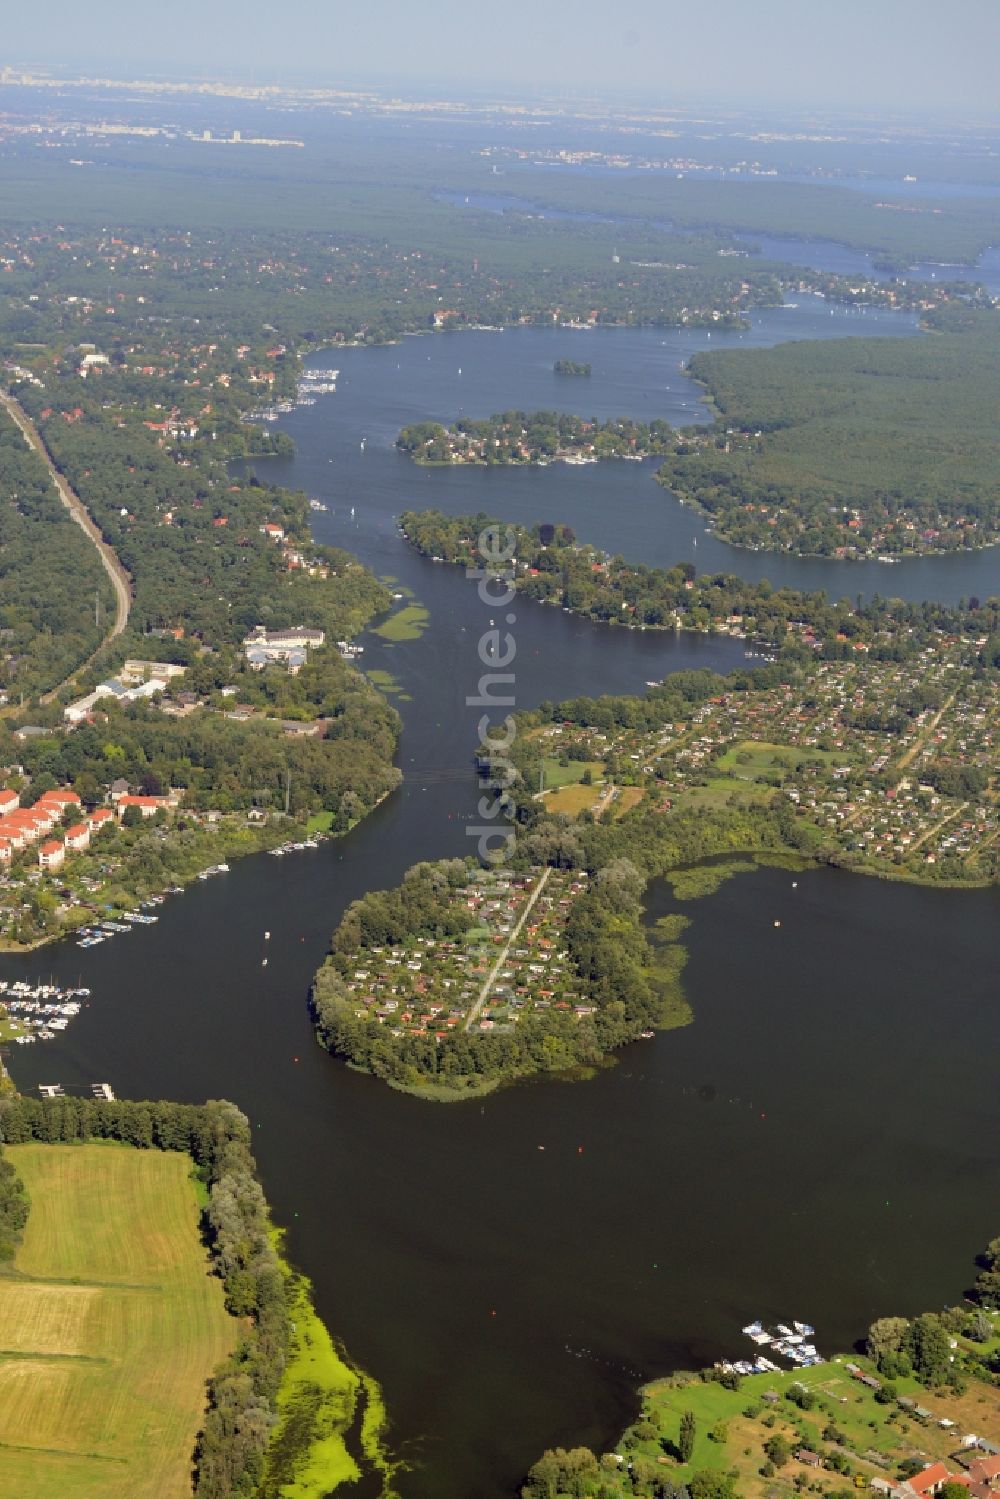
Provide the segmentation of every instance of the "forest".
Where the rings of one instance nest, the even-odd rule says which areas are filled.
[[[790,343],[772,349],[698,354],[690,361],[690,374],[705,386],[719,414],[713,433],[680,440],[657,474],[661,483],[701,506],[728,540],[759,549],[847,556],[954,550],[987,545],[1000,537],[1000,499],[996,484],[1000,445],[992,415],[1000,400],[1000,347],[996,312],[969,315],[966,328],[913,339],[855,339]]]
[[[669,172],[591,176],[525,165],[504,183],[523,207],[520,214],[464,211],[441,201],[441,194],[497,193],[489,156],[428,125],[418,135],[373,122],[369,137],[345,141],[311,127],[309,151],[285,154],[279,175],[270,158],[207,152],[201,145],[176,139],[168,143],[106,140],[98,143],[99,170],[77,171],[63,157],[24,142],[6,151],[2,181],[18,223],[47,215],[53,202],[60,203],[61,222],[161,227],[166,222],[243,234],[286,228],[336,236],[336,244],[359,236],[386,243],[452,243],[459,254],[467,248],[473,226],[481,246],[483,219],[494,218],[493,236],[510,237],[505,221],[533,215],[526,231],[536,237],[537,210],[551,209],[609,221],[594,226],[610,238],[655,225],[668,232],[672,247],[686,235],[739,233],[830,240],[875,252],[881,263],[903,268],[915,261],[968,262],[998,237],[998,215],[993,200],[910,198],[904,207],[846,187],[766,180],[702,180]]]
[[[349,637],[390,601],[387,592],[347,552],[312,546],[306,496],[260,484],[257,480],[230,481],[213,446],[189,445],[190,456],[158,444],[136,419],[135,408],[123,402],[113,414],[105,402],[55,379],[43,391],[21,391],[21,398],[34,417],[58,469],[74,487],[133,578],[136,590],[129,630],[136,634],[176,627],[211,644],[239,642],[258,622],[274,629],[304,623],[325,629],[334,639]],[[329,568],[329,578],[321,578],[301,568],[290,571],[281,550],[259,530],[266,523],[279,524],[287,537]]]
[[[119,705],[109,700],[100,722],[82,724],[71,733],[37,734],[23,742],[14,740],[9,729],[0,726],[0,746],[8,760],[16,757],[30,778],[33,794],[53,785],[72,785],[87,806],[103,803],[109,782],[120,777],[152,796],[180,788],[191,811],[244,812],[252,807],[283,809],[288,785],[290,813],[299,818],[323,809],[333,814],[335,827],[347,828],[399,781],[392,763],[399,716],[364,679],[338,661],[324,665],[325,697],[317,709],[325,712],[322,737],[284,734],[281,723],[260,714],[245,722],[205,708],[181,718],[166,715],[145,701]]]
[[[5,410],[0,410],[0,687],[12,698],[29,699],[55,686],[98,646],[114,610],[114,597],[95,550],[63,506],[39,457],[30,450]]]

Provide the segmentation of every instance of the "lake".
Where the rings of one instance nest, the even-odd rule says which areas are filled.
[[[865,335],[916,336],[916,317],[891,311],[827,306],[823,299],[806,295],[787,306],[755,313],[749,330],[595,328],[591,330],[528,328],[498,332],[467,331],[405,338],[396,346],[334,350],[309,359],[312,366],[340,368],[337,392],[283,418],[282,426],[298,443],[295,459],[259,462],[258,472],[275,482],[303,488],[331,507],[313,521],[316,538],[352,549],[376,571],[404,577],[412,588],[424,575],[395,533],[395,519],[404,509],[434,506],[453,514],[482,511],[531,526],[544,519],[571,524],[579,538],[654,566],[692,560],[700,572],[729,572],[783,586],[823,589],[832,597],[880,594],[953,603],[971,594],[985,598],[1000,592],[1000,549],[908,559],[893,565],[748,551],[731,545],[706,528],[705,519],[654,481],[656,461],[525,467],[421,467],[393,447],[400,428],[411,422],[485,416],[506,409],[568,409],[601,419],[627,415],[644,421],[659,416],[679,425],[706,419],[706,410],[682,365],[701,349],[771,346],[789,339]],[[551,366],[561,356],[591,362],[590,378],[557,377]]]
[[[739,1328],[754,1316],[812,1320],[822,1350],[848,1347],[876,1314],[919,1311],[960,1297],[977,1251],[996,1231],[997,1101],[989,1066],[1000,1041],[995,971],[997,892],[931,892],[831,871],[744,874],[687,910],[692,1026],[634,1046],[592,1082],[528,1084],[468,1105],[430,1106],[348,1071],[316,1048],[304,1002],[310,978],[347,903],[368,889],[393,884],[414,860],[468,852],[476,791],[471,774],[478,639],[490,615],[462,574],[418,557],[401,541],[393,518],[410,504],[570,521],[580,534],[649,561],[697,536],[699,554],[720,546],[635,463],[570,470],[418,470],[391,447],[404,421],[555,402],[552,360],[587,350],[587,412],[646,414],[693,397],[677,366],[707,335],[531,330],[407,339],[398,348],[337,351],[314,361],[341,368],[337,392],[287,418],[298,455],[259,468],[324,500],[315,531],[411,589],[431,612],[424,638],[394,645],[367,634],[364,665],[391,671],[403,690],[402,789],[345,839],[281,861],[260,855],[166,903],[159,923],[86,953],[69,944],[0,962],[1,974],[88,984],[94,999],[60,1039],[14,1051],[13,1074],[25,1092],[46,1081],[80,1089],[107,1079],[121,1096],[231,1097],[250,1114],[264,1183],[294,1260],[313,1278],[319,1310],[356,1359],[382,1381],[398,1446],[415,1468],[400,1484],[406,1499],[505,1499],[545,1445],[608,1444],[633,1412],[640,1379],[743,1351]],[[614,630],[518,600],[517,706],[584,692],[631,691],[673,669],[742,662],[738,641]],[[763,314],[746,338],[773,342],[814,326],[854,328],[813,304]],[[846,579],[857,570],[787,559],[789,580]],[[653,887],[650,917],[675,909],[668,886]],[[944,581],[951,558],[919,564]],[[762,559],[725,548],[730,568]],[[915,579],[908,564],[871,574]]]

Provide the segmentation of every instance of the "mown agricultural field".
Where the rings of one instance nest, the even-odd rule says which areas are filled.
[[[192,1457],[206,1402],[206,1380],[236,1344],[237,1323],[224,1311],[222,1282],[210,1275],[208,1258],[199,1236],[199,1204],[189,1156],[104,1143],[81,1145],[23,1144],[6,1151],[32,1198],[28,1225],[12,1269],[0,1278],[0,1499],[172,1499],[190,1495]]]

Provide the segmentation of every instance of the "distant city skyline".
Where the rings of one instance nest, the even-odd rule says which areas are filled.
[[[1000,48],[1000,7],[992,0],[954,0],[946,9],[910,0],[804,0],[717,0],[707,8],[672,0],[623,0],[611,9],[592,0],[509,0],[501,9],[451,0],[371,0],[363,6],[343,0],[211,0],[173,0],[168,12],[134,0],[48,0],[42,12],[23,6],[5,16],[0,63],[113,73],[254,76],[260,81],[309,79],[329,85],[369,84],[461,94],[463,88],[522,94],[531,89],[606,97],[637,95],[660,103],[727,102],[739,107],[927,115],[1000,116],[995,60]]]

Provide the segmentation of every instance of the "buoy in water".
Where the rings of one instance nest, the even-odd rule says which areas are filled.
[[[775,920],[773,924],[775,928],[780,928],[781,924],[780,920]]]

